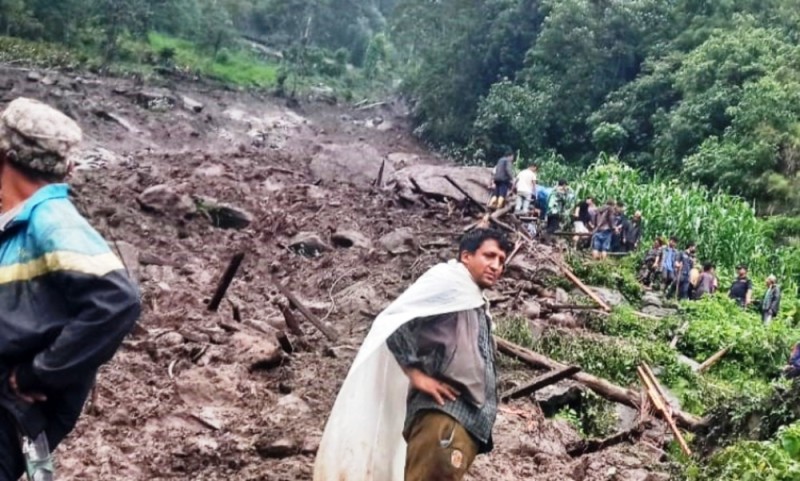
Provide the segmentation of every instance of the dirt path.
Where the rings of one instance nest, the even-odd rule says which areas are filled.
[[[87,133],[83,168],[73,179],[78,205],[120,253],[141,287],[145,311],[139,326],[112,362],[101,370],[94,400],[72,435],[58,450],[59,480],[309,480],[316,445],[339,386],[373,317],[429,265],[453,255],[451,243],[465,222],[461,211],[442,205],[434,209],[402,205],[392,191],[369,188],[385,159],[385,180],[408,165],[442,163],[418,145],[408,133],[402,105],[391,105],[371,112],[316,104],[290,109],[275,99],[190,85],[161,89],[139,86],[130,81],[45,72],[34,82],[25,71],[0,69],[0,107],[17,96],[34,96],[57,106],[79,121]],[[496,430],[497,451],[478,460],[470,480],[619,480],[652,481],[663,479],[657,453],[638,447],[620,447],[572,460],[564,447],[579,436],[566,422],[545,419],[530,403],[520,402],[503,409]],[[339,341],[331,343],[304,321],[304,340],[292,335],[295,350],[290,356],[279,348],[275,333],[288,329],[278,305],[285,302],[273,282],[284,282],[313,312],[340,333]],[[206,303],[230,257],[243,251],[246,258],[218,313],[207,312]],[[216,205],[235,208],[250,224],[244,229],[223,229],[212,225]],[[399,229],[407,238],[393,246],[394,256],[380,240]],[[513,371],[503,373],[504,380],[522,375]]]

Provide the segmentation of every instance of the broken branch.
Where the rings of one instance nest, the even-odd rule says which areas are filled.
[[[468,200],[473,204],[478,207],[481,211],[486,212],[488,209],[484,204],[479,202],[475,199],[465,190],[457,183],[453,179],[447,175],[442,176]]]
[[[584,385],[602,397],[611,401],[626,405],[635,409],[639,409],[640,399],[637,392],[615,385],[604,379],[593,376],[584,372],[580,372],[572,376],[574,380]],[[499,352],[509,356],[538,369],[562,369],[568,366],[559,362],[498,337],[495,338]],[[691,431],[695,431],[704,425],[706,421],[691,414],[676,410],[673,414],[677,421],[682,427]]]
[[[273,277],[272,279],[278,288],[282,295],[288,299],[292,306],[301,312],[306,319],[310,322],[326,336],[331,341],[335,341],[339,337],[334,330],[327,326],[321,321],[302,304],[291,291],[290,291]]]
[[[593,291],[587,286],[564,264],[559,264],[559,266],[566,277],[604,310],[610,312],[612,308],[606,303]]]
[[[697,372],[699,373],[703,373],[709,369],[718,362],[731,350],[732,346],[728,346],[721,350],[716,353],[710,357],[699,366]]]

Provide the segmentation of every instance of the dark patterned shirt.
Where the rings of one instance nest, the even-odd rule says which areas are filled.
[[[493,446],[491,433],[497,414],[498,402],[496,390],[496,378],[494,352],[494,346],[491,335],[491,321],[484,308],[478,308],[480,329],[478,339],[479,351],[484,360],[486,372],[485,377],[486,402],[480,408],[461,396],[454,401],[445,400],[445,405],[441,406],[429,395],[414,390],[408,396],[406,418],[404,431],[408,432],[416,416],[420,411],[433,410],[444,412],[458,421],[477,441],[480,453],[490,452]],[[425,325],[436,322],[443,317],[436,317],[415,319],[405,324],[387,339],[387,345],[400,365],[405,368],[412,367],[417,368],[436,378],[442,364],[443,352],[436,351],[422,359],[418,354],[418,334]]]

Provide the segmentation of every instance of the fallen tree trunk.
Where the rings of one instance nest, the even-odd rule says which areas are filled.
[[[639,410],[640,398],[639,392],[618,386],[604,379],[593,376],[584,372],[579,372],[571,377],[576,381],[584,385],[602,397],[611,401],[626,405]],[[538,369],[565,369],[566,365],[542,355],[517,345],[499,337],[495,337],[499,352],[516,359]],[[704,420],[691,414],[675,410],[672,415],[682,428],[692,431],[697,430],[705,424]]]
[[[543,388],[561,381],[572,376],[581,370],[578,366],[570,366],[563,369],[550,371],[526,384],[517,388],[511,390],[501,395],[501,401],[506,401],[528,396]]]
[[[726,355],[730,350],[733,346],[728,346],[719,351],[713,355],[701,364],[698,369],[697,372],[701,374],[708,370]]]
[[[588,296],[604,310],[610,312],[612,308],[606,303],[593,291],[580,280],[566,265],[560,264],[559,266],[566,277],[582,291]]]

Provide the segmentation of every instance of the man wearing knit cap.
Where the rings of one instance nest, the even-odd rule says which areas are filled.
[[[10,103],[0,116],[0,334],[0,481],[15,481],[24,473],[52,471],[51,462],[34,463],[35,455],[25,458],[20,440],[36,440],[40,450],[43,443],[53,450],[74,427],[93,384],[98,368],[112,357],[139,317],[140,305],[138,289],[128,276],[121,261],[113,254],[106,242],[78,212],[68,198],[68,186],[63,182],[71,166],[70,157],[82,139],[81,129],[71,118],[36,100],[20,98]]]

